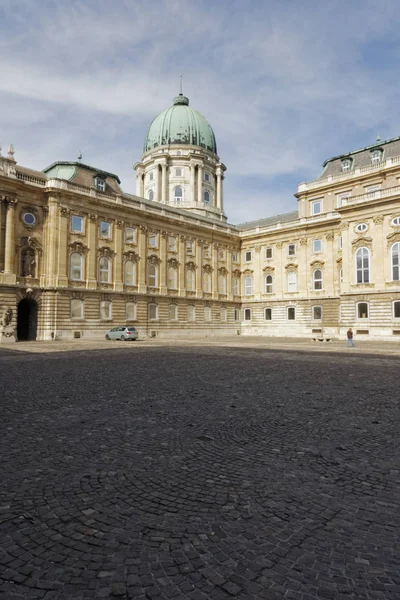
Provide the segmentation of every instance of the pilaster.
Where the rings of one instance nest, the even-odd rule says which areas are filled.
[[[59,214],[59,199],[55,196],[49,195],[48,198],[47,233],[47,256],[46,279],[46,286],[51,287],[55,286],[56,282],[58,266],[58,230],[59,224],[58,220]]]
[[[212,275],[212,297],[217,300],[219,296],[218,289],[218,245],[214,243],[211,247],[212,257],[212,266],[213,270]]]
[[[15,262],[15,212],[17,201],[15,198],[6,197],[6,220],[5,243],[4,279],[4,283],[16,283]]]
[[[123,240],[123,221],[119,220],[115,220],[115,253],[116,251],[114,266],[114,291],[123,291],[123,285],[122,262]]]
[[[138,236],[139,234],[139,247],[140,261],[138,261],[138,293],[146,293],[147,291],[146,277],[147,259],[147,233],[148,229],[145,225],[141,225],[139,228]]]
[[[58,261],[57,286],[64,287],[68,287],[68,234],[69,228],[70,210],[63,207],[61,207],[59,213],[59,220],[58,243],[59,248]]]
[[[186,240],[186,236],[180,234],[179,239],[179,254],[178,252],[179,260],[179,277],[178,275],[179,281],[178,283],[179,287],[179,296],[186,296],[185,283],[186,285],[185,278],[185,260]]]
[[[167,271],[168,267],[167,258],[167,245],[168,231],[160,231],[160,255],[161,261],[159,269],[160,269],[160,294],[167,294]]]
[[[89,214],[87,218],[88,218],[88,242],[89,250],[87,258],[87,288],[92,289],[97,289],[97,280],[98,276],[97,269],[97,216],[94,214]]]
[[[198,185],[197,194],[197,202],[201,203],[203,200],[203,165],[199,164],[198,167],[198,176],[197,187]]]

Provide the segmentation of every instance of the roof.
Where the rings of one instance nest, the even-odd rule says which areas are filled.
[[[151,123],[144,141],[144,152],[151,151],[154,147],[169,145],[189,145],[202,147],[216,154],[217,150],[216,142],[214,133],[208,121],[197,111],[189,107],[189,99],[181,94],[174,99],[173,105],[159,114]]]
[[[21,166],[17,165],[16,166],[16,171],[26,175],[40,179],[44,181],[48,178],[46,176],[42,171],[38,171]]]
[[[327,159],[323,164],[323,171],[319,178],[324,178],[342,173],[342,162],[344,158],[352,158],[352,169],[363,167],[371,165],[371,152],[377,149],[381,149],[383,153],[382,160],[400,155],[400,137],[396,137],[385,141],[378,140],[373,144],[363,148]]]
[[[278,224],[279,223],[284,223],[297,220],[298,218],[298,210],[292,212],[261,219],[236,225],[236,228],[242,231],[246,231],[260,227],[266,227]]]
[[[56,161],[49,166],[42,170],[45,174],[50,170],[56,168],[54,167],[63,166],[80,167],[84,169],[88,170],[105,178],[110,177],[118,181],[119,185],[121,182],[117,175],[82,163],[78,161],[77,162],[61,161]]]

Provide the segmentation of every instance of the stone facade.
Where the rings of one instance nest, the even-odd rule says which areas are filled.
[[[400,157],[390,155],[390,147],[399,141],[379,142],[379,160],[372,158],[377,146],[363,150],[363,166],[357,167],[358,152],[325,162],[323,176],[312,182],[300,184],[297,193],[298,211],[237,226],[226,224],[222,200],[222,184],[224,168],[217,155],[206,149],[187,145],[151,149],[136,165],[138,196],[123,193],[117,176],[80,163],[55,163],[42,173],[18,166],[11,146],[7,157],[0,156],[0,310],[7,320],[0,333],[3,342],[17,339],[103,338],[109,328],[123,324],[134,324],[141,336],[219,336],[237,334],[275,336],[297,336],[327,339],[344,336],[350,325],[358,338],[400,340]],[[182,204],[170,200],[176,182],[181,177],[185,192]],[[211,208],[200,199],[210,187]],[[205,183],[203,177],[205,163],[211,178]],[[141,197],[154,187],[153,200]],[[371,154],[370,164],[366,164],[365,151]],[[351,165],[347,168],[346,158],[350,157]],[[155,180],[148,175],[156,170]]]

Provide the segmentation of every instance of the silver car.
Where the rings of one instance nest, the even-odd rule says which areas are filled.
[[[119,340],[123,341],[128,340],[138,340],[138,333],[135,327],[129,326],[122,326],[120,327],[115,327],[111,329],[106,333],[105,338],[108,340]]]

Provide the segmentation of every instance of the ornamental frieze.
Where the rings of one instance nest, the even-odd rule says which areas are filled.
[[[387,243],[388,247],[397,242],[400,242],[400,231],[396,231],[388,235],[387,236]]]
[[[254,270],[248,268],[243,271],[243,275],[252,275],[254,272]]]
[[[262,269],[264,273],[269,274],[273,274],[275,270],[275,267],[267,265]]]
[[[157,255],[153,254],[147,257],[147,264],[159,265],[162,261],[161,260]]]
[[[109,258],[113,258],[115,255],[116,254],[114,250],[111,248],[107,246],[103,246],[98,248],[98,253],[102,256]]]
[[[234,271],[233,269],[232,275],[237,278],[240,278],[241,274],[241,271],[239,269],[235,269]]]

